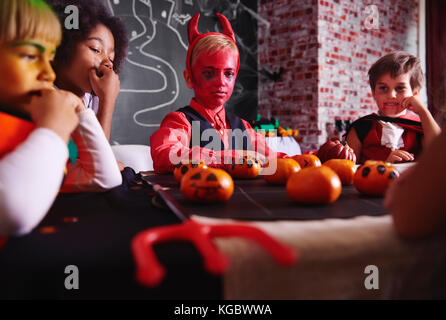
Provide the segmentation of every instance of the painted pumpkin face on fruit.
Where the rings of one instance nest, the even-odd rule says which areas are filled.
[[[181,180],[185,174],[191,170],[198,168],[207,168],[206,164],[202,161],[196,162],[191,161],[193,162],[180,163],[175,166],[174,173],[174,177],[177,182],[181,182]]]
[[[223,202],[229,200],[233,193],[234,187],[233,181],[230,175],[225,171],[220,169],[206,168],[196,168],[195,170],[191,170],[187,173],[186,173],[181,181],[181,185],[180,190],[185,199],[194,202],[210,203],[215,202]]]
[[[224,165],[226,170],[233,178],[248,179],[256,178],[260,173],[262,166],[258,160],[250,157],[246,156],[240,159],[233,159],[231,164]]]
[[[399,177],[399,173],[393,166],[388,163],[382,161],[378,161],[368,160],[362,166],[357,169],[354,179],[354,184],[357,190],[362,193],[367,195],[376,196],[383,196],[389,185],[391,181]]]

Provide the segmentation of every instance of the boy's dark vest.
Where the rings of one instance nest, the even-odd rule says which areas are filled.
[[[423,134],[423,129],[417,117],[410,114],[397,118],[386,117],[375,114],[372,114],[361,118],[353,122],[347,133],[351,128],[355,128],[358,137],[362,144],[360,162],[363,163],[367,160],[386,160],[391,151],[389,148],[381,145],[382,126],[377,122],[380,120],[397,124],[405,130],[402,136],[404,146],[400,150],[408,151],[416,156],[421,152],[422,148],[421,141]]]
[[[211,148],[215,151],[221,151],[225,149],[223,142],[218,134],[212,135],[212,138],[209,140],[205,140],[201,139],[204,131],[210,129],[216,131],[211,125],[207,119],[201,114],[190,106],[186,106],[177,110],[177,111],[182,112],[190,123],[193,129],[192,121],[199,121],[200,125],[200,144],[198,144],[191,138],[194,136],[194,132],[192,133],[190,141],[190,148],[196,145],[198,145],[203,148],[205,147],[209,148],[209,143],[214,142],[213,145],[218,145],[212,139],[218,138],[218,144],[219,148]],[[246,128],[241,119],[235,115],[231,113],[226,112],[226,122],[229,123],[231,129],[231,133],[233,132],[232,130],[238,129],[245,133],[242,140],[237,139],[237,134],[229,136],[229,145],[230,149],[247,150],[251,150],[251,145],[249,137],[246,133]]]

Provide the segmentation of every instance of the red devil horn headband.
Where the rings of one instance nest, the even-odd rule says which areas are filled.
[[[198,30],[198,22],[200,15],[199,13],[196,13],[190,21],[188,27],[188,36],[189,44],[192,44],[193,40],[198,36],[200,35],[200,34]]]
[[[191,71],[190,66],[190,62],[192,51],[199,39],[203,38],[210,35],[221,35],[226,37],[231,40],[235,45],[235,35],[232,28],[230,23],[224,15],[218,13],[216,14],[222,26],[222,33],[212,32],[202,34],[198,30],[198,22],[200,15],[199,13],[196,13],[190,21],[188,27],[188,32],[189,46],[187,54],[186,66],[189,72]],[[238,60],[238,64],[240,63]],[[238,65],[237,70],[238,72]]]
[[[197,37],[201,35],[198,30],[198,22],[200,15],[198,12],[190,21],[189,25],[188,26],[188,32],[189,44],[192,44]],[[218,18],[222,26],[222,33],[230,38],[235,42],[235,36],[232,28],[229,22],[225,16],[221,14],[217,13],[216,15]]]

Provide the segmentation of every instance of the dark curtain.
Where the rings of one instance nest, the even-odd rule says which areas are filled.
[[[426,0],[426,32],[427,76],[427,85],[428,101],[430,110],[436,118],[440,120],[440,116],[444,117],[446,113],[446,1],[442,0]]]

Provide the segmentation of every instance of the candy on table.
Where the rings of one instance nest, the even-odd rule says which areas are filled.
[[[261,119],[261,117],[258,113],[256,120],[251,122],[251,124],[256,131],[268,137],[278,136],[283,137],[291,136],[293,137],[297,137],[299,132],[297,129],[293,129],[289,127],[285,128],[279,125],[279,121],[275,118],[269,119]]]

